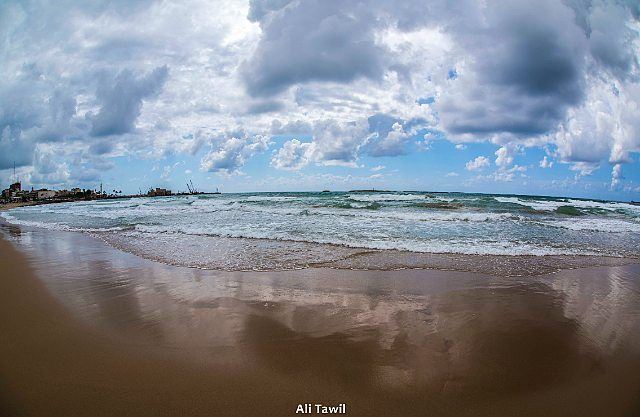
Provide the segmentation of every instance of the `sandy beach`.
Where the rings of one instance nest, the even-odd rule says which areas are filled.
[[[640,413],[640,265],[576,269],[521,279],[436,270],[362,271],[314,269],[280,272],[219,272],[164,265],[121,252],[92,237],[78,233],[49,231],[3,224],[0,251],[2,311],[0,355],[2,414],[11,416],[130,415],[294,415],[298,404],[346,405],[348,415],[631,416]]]

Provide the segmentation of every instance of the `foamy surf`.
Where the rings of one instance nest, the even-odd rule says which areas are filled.
[[[314,265],[314,259],[332,260],[368,251],[398,251],[417,254],[439,254],[509,256],[589,256],[638,257],[640,244],[639,210],[634,206],[622,203],[559,198],[447,193],[359,193],[281,193],[229,194],[210,196],[177,196],[161,198],[142,198],[55,204],[17,208],[1,214],[7,221],[19,225],[57,230],[89,232],[124,250],[172,264],[212,268],[232,269],[242,257],[242,269],[253,269],[251,258],[260,259],[260,265],[276,265],[280,268]],[[228,265],[224,256],[213,257],[222,243],[238,248],[233,255],[236,259]],[[247,257],[241,254],[248,247],[256,249]]]

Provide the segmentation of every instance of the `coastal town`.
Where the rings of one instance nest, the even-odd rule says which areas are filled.
[[[51,190],[46,188],[36,189],[23,189],[21,181],[15,181],[7,188],[2,190],[0,200],[0,204],[5,205],[9,204],[14,205],[43,204],[84,200],[85,201],[91,200],[123,198],[169,196],[174,195],[170,189],[162,188],[152,188],[146,193],[140,193],[132,195],[123,195],[121,191],[113,190],[109,193],[103,189],[102,183],[99,190],[85,189],[77,187],[69,189]],[[179,195],[186,194],[203,194],[194,190],[187,193],[178,193]]]

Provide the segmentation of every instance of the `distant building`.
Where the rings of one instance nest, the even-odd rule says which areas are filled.
[[[75,187],[77,188],[72,188],[70,192],[70,196],[76,198],[85,198],[86,196],[86,191],[79,188]]]
[[[11,191],[8,189],[4,189],[2,192],[2,199],[6,201],[8,201],[11,197]]]
[[[154,188],[156,189],[151,189],[147,192],[147,196],[153,197],[158,196],[168,196],[172,195],[172,194],[171,190],[162,188]]]
[[[22,201],[24,197],[21,187],[21,182],[16,182],[11,184],[8,189],[4,189],[2,192],[2,200],[7,201]]]
[[[43,189],[36,191],[36,198],[39,200],[54,198],[56,196],[56,192],[52,190]]]

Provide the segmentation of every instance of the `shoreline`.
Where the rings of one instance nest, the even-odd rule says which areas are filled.
[[[640,266],[588,268],[535,277],[505,279],[471,273],[430,270],[362,271],[317,269],[254,273],[207,271],[163,265],[125,253],[84,234],[27,229],[0,225],[8,242],[0,238],[0,308],[7,319],[1,324],[5,342],[0,342],[0,365],[9,382],[0,387],[0,409],[10,415],[156,415],[160,414],[213,415],[294,415],[297,403],[346,403],[350,415],[434,415],[438,416],[549,415],[630,415],[640,408],[640,340],[638,321],[640,313]],[[611,279],[616,283],[615,299],[608,299]]]
[[[116,232],[102,231],[76,230],[76,232],[88,234],[119,250],[169,265],[209,270],[234,271],[285,271],[312,268],[326,268],[342,270],[388,271],[399,270],[433,270],[469,272],[508,277],[534,276],[566,270],[602,266],[619,266],[639,263],[640,259],[629,255],[565,254],[521,254],[517,255],[501,254],[479,254],[420,252],[396,249],[380,249],[360,247],[339,244],[263,238],[231,237],[219,237],[208,235],[185,235],[189,240],[188,244],[176,243],[181,250],[175,251],[175,245],[163,246],[144,234],[126,239]],[[0,206],[0,213],[18,207],[44,204],[52,204],[57,202],[26,203]],[[59,230],[48,228],[41,228],[54,233]],[[299,258],[291,257],[290,253],[300,254]],[[8,220],[0,218],[0,224]],[[122,200],[129,197],[116,197]]]
[[[117,233],[103,231],[95,232],[84,230],[69,230],[68,232],[88,235],[118,250],[168,265],[207,270],[234,272],[268,272],[287,271],[314,268],[367,271],[420,270],[433,270],[467,272],[507,277],[521,277],[541,275],[566,270],[603,266],[620,266],[640,263],[640,259],[627,256],[593,255],[521,255],[440,253],[416,252],[393,249],[372,249],[335,244],[262,238],[228,237],[218,237],[207,235],[188,235],[193,242],[200,242],[200,245],[190,245],[193,252],[187,252],[181,255],[186,259],[175,258],[179,254],[172,249],[171,253],[163,255],[142,238],[136,240],[122,241]],[[313,253],[317,257],[306,262],[293,262],[289,264],[261,265],[253,263],[260,252],[268,254],[276,250]],[[232,257],[239,257],[247,247],[255,247],[246,263],[228,267],[222,262]],[[55,233],[61,231],[42,227],[15,225],[27,229],[33,227]],[[225,252],[220,253],[209,251],[212,246],[227,248]],[[14,224],[0,217],[0,223]],[[327,255],[324,259],[319,259],[321,254]],[[4,211],[0,205],[0,212]]]
[[[190,235],[193,240],[204,238],[223,246],[232,241],[234,246],[242,247],[245,242],[266,242],[270,244],[303,248],[326,247],[339,251],[352,251],[334,259],[304,263],[282,268],[254,267],[249,265],[245,268],[223,268],[212,266],[205,261],[200,264],[191,264],[169,260],[155,254],[146,247],[143,239],[135,244],[121,244],[117,241],[109,238],[109,232],[87,233],[118,250],[168,265],[207,270],[233,272],[277,272],[318,268],[342,270],[371,271],[426,270],[466,272],[492,275],[504,277],[518,277],[537,276],[567,270],[603,266],[622,266],[640,263],[640,259],[627,256],[593,255],[523,255],[475,254],[415,252],[392,249],[373,249],[334,244],[262,238],[200,236]]]

